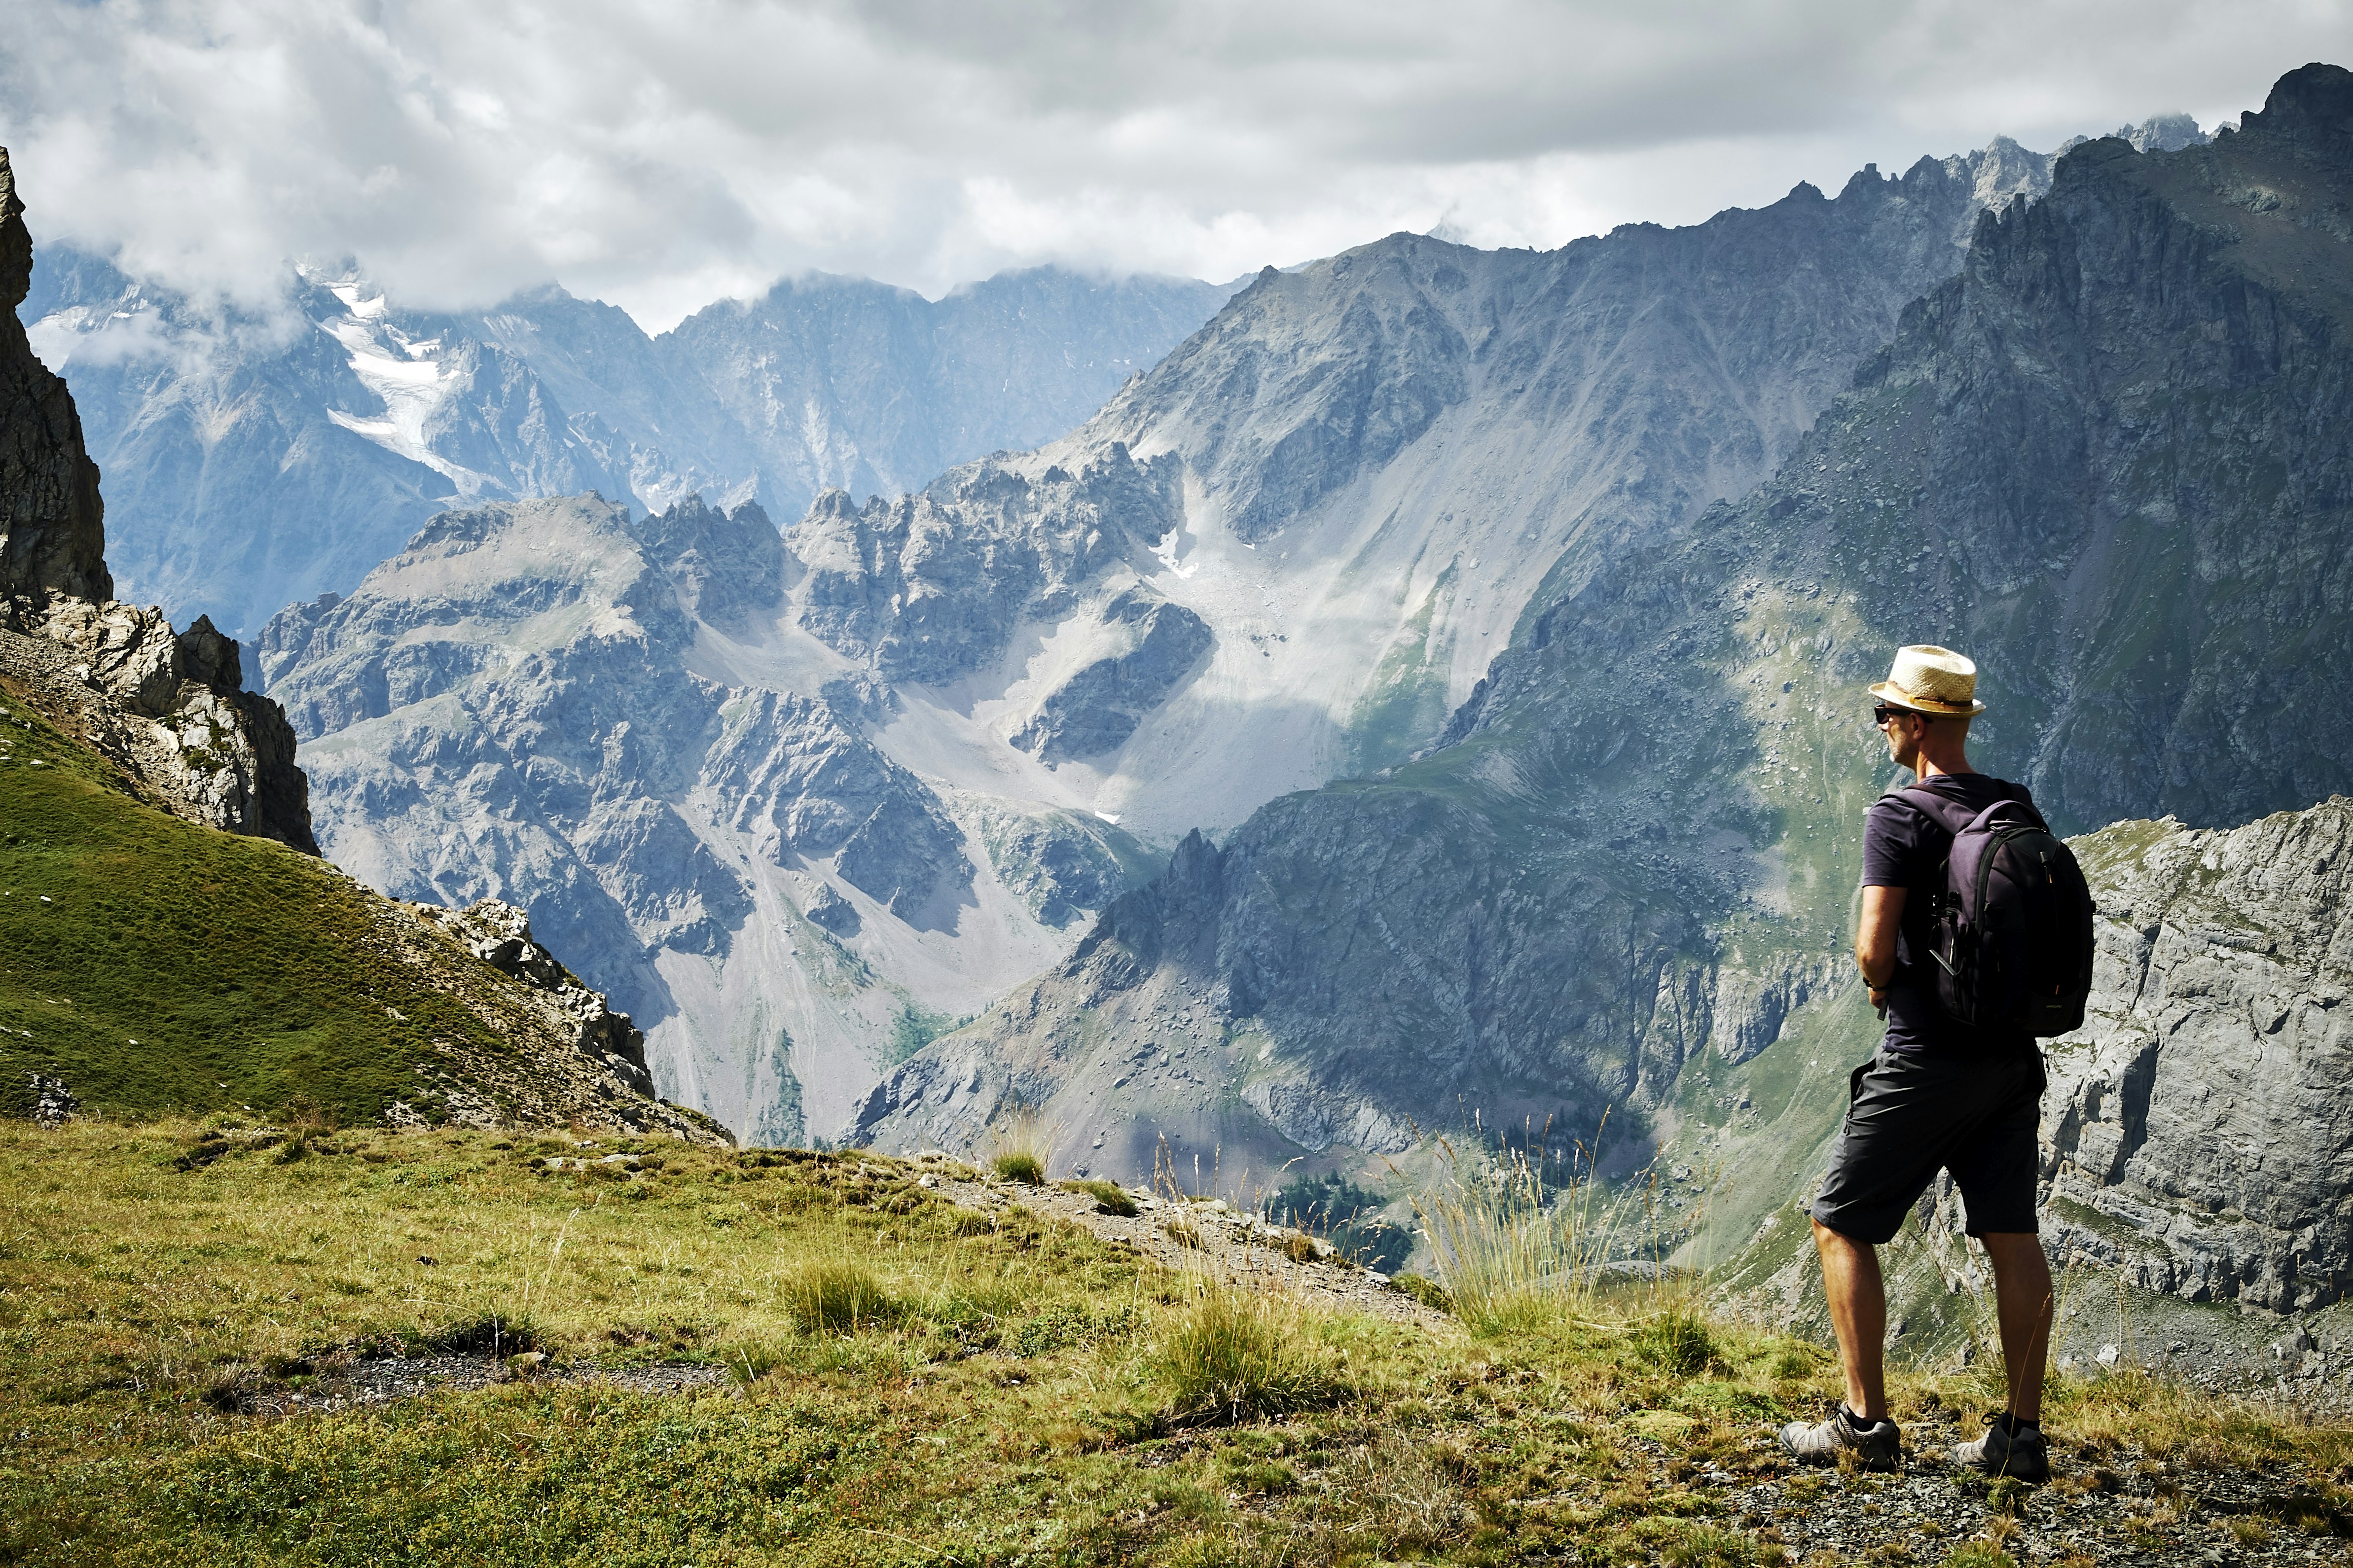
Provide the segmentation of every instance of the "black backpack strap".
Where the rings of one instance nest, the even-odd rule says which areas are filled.
[[[1976,811],[1924,785],[1916,784],[1894,791],[1882,798],[1891,798],[1919,813],[1950,837],[1957,836],[1978,815]]]
[[[1917,784],[1890,792],[1884,798],[1895,798],[1929,819],[1949,837],[1957,837],[1984,813],[1954,801],[1924,784]],[[2037,827],[2048,832],[2047,825],[2024,787],[2006,781],[1995,780],[2004,792],[2004,797],[1993,805],[1998,807],[2012,805],[2022,807]]]

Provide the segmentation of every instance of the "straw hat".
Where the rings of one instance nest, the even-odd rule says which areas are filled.
[[[1869,687],[1870,694],[1883,702],[1932,716],[1970,716],[1984,711],[1986,705],[1974,698],[1978,667],[1967,657],[1936,645],[1912,645],[1898,648],[1888,679]]]

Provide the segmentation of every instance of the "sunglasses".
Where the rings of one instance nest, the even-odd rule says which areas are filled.
[[[1920,720],[1924,723],[1930,721],[1931,716],[1908,709],[1879,704],[1873,709],[1873,727],[1884,727],[1891,717],[1903,716]]]

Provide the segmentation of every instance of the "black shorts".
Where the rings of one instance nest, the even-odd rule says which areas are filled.
[[[1851,1076],[1851,1105],[1811,1214],[1819,1223],[1852,1239],[1874,1245],[1890,1242],[1940,1169],[1949,1170],[1964,1199],[1968,1235],[2035,1233],[2039,1110],[2045,1079],[2041,1054],[2033,1049],[1995,1058],[1925,1055],[1883,1049]]]

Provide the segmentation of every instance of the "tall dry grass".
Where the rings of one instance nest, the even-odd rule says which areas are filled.
[[[1051,1145],[1056,1130],[1046,1122],[1041,1110],[1034,1105],[1016,1104],[993,1123],[985,1150],[986,1164],[998,1178],[1040,1187],[1049,1180]]]
[[[1627,1310],[1693,1315],[1694,1304],[1678,1298],[1688,1287],[1657,1258],[1647,1259],[1647,1288],[1626,1291],[1624,1272],[1612,1270],[1658,1237],[1656,1191],[1643,1180],[1614,1190],[1595,1173],[1593,1151],[1576,1142],[1563,1157],[1509,1148],[1499,1156],[1467,1155],[1442,1136],[1432,1141],[1440,1179],[1411,1194],[1411,1205],[1452,1311],[1472,1332],[1486,1336],[1551,1332],[1572,1326],[1599,1328],[1605,1296],[1612,1317],[1627,1316]],[[1549,1139],[1528,1143],[1549,1150]]]

